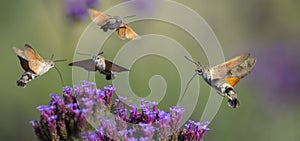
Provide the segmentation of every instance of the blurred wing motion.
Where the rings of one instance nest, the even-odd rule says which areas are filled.
[[[101,65],[101,63],[99,63],[99,65],[97,68],[97,62],[100,62],[101,62],[101,60],[105,58],[101,57],[97,60],[90,59],[74,62],[69,64],[69,66],[77,66],[83,68],[88,71],[98,71],[102,74],[105,75],[107,80],[110,80],[115,78],[115,76],[114,72],[116,72],[129,71],[129,70],[123,67],[113,63],[111,61],[104,59],[105,64]]]
[[[117,16],[115,17],[110,16],[100,12],[96,10],[90,9],[88,11],[90,17],[93,21],[94,22],[103,29],[104,32],[108,31],[108,29],[112,30],[116,29],[116,31],[118,35],[122,40],[129,39],[138,39],[139,37],[137,33],[130,27],[126,24],[123,24],[122,20]],[[113,21],[110,21],[111,20]]]
[[[236,91],[234,90],[234,86],[244,77],[250,73],[253,69],[255,65],[256,61],[257,60],[253,58],[249,58],[250,54],[248,53],[244,53],[229,60],[221,64],[215,66],[208,69],[207,68],[202,66],[202,68],[195,71],[204,70],[200,74],[207,83],[211,86],[216,89],[216,90],[220,95],[228,98],[228,105],[233,108],[237,108],[240,104],[239,100],[238,100]]]
[[[215,66],[211,68],[211,73],[213,74],[211,74],[213,79],[219,79],[223,78],[234,68],[241,64],[247,59],[248,59],[250,55],[249,53],[246,53],[242,54],[231,59],[221,64]]]
[[[16,53],[20,61],[20,63],[22,67],[25,71],[31,71],[36,74],[39,74],[43,68],[40,66],[43,65],[44,61],[40,56],[30,45],[26,44],[25,43],[24,49],[25,50],[23,50],[13,47],[14,52]]]
[[[129,70],[123,67],[113,63],[110,61],[105,59],[105,70],[104,70],[99,73],[106,75],[106,79],[109,80],[114,79],[116,76],[115,72],[129,71]]]
[[[90,9],[88,9],[88,12],[90,17],[93,22],[97,23],[98,26],[102,26],[106,24],[112,17],[101,12],[96,10]]]
[[[79,61],[68,64],[70,66],[77,66],[83,68],[88,71],[96,71],[97,69],[93,60],[91,59],[87,59],[85,60]]]
[[[111,61],[107,60],[105,60],[106,67],[106,71],[107,70],[114,72],[119,72],[128,71],[130,70],[123,67],[113,63]]]
[[[18,55],[17,55],[19,59],[21,66],[25,71],[32,71],[33,72],[29,67],[29,65],[28,60],[27,60],[22,57]],[[19,49],[15,48],[14,46],[13,48],[15,52],[19,51]]]
[[[47,60],[46,62],[30,45],[26,44],[25,45],[23,50],[13,47],[14,52],[16,53],[20,61],[20,63],[22,67],[25,71],[22,75],[20,79],[17,81],[17,85],[22,87],[24,88],[28,82],[40,76],[49,71],[49,69],[53,68],[54,66],[54,65],[53,61]]]
[[[242,63],[230,70],[230,71],[226,77],[226,82],[230,84],[231,86],[235,86],[235,84],[237,84],[239,80],[245,77],[246,76],[253,70],[256,63],[256,59],[254,58],[249,58]]]
[[[139,39],[139,37],[137,33],[130,27],[126,24],[124,26],[124,24],[122,25],[117,29],[116,30],[118,36],[123,40],[128,39],[133,39],[131,40],[138,39]]]

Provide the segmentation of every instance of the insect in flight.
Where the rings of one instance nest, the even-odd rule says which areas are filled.
[[[199,62],[195,62],[185,56],[185,58],[192,62],[197,66],[196,73],[193,77],[197,74],[201,76],[207,84],[208,84],[215,89],[221,96],[229,98],[228,99],[228,105],[233,108],[237,108],[240,104],[239,100],[238,100],[236,92],[233,87],[239,82],[239,80],[243,78],[249,74],[253,69],[256,63],[256,59],[251,57],[249,53],[244,53],[229,60],[221,64],[211,67],[201,65]]]
[[[56,61],[48,60],[44,60],[30,45],[26,44],[25,45],[23,50],[13,47],[14,52],[16,53],[20,61],[20,63],[22,67],[25,71],[22,75],[20,79],[17,81],[17,85],[21,87],[25,88],[27,83],[32,80],[44,74],[54,67],[58,72],[61,80],[63,84],[63,82],[61,74],[57,68],[55,67],[55,63],[53,62],[64,61],[66,60],[54,60]]]
[[[69,66],[77,66],[83,68],[88,71],[98,71],[102,74],[106,76],[106,80],[110,80],[115,78],[116,75],[115,72],[119,72],[128,71],[130,70],[123,67],[113,63],[110,61],[106,59],[102,56],[103,52],[101,52],[93,57],[92,59],[88,59],[75,62],[69,64]]]
[[[107,32],[109,30],[116,30],[116,32],[120,39],[124,40],[127,39],[139,39],[139,37],[137,33],[127,24],[125,24],[119,16],[115,16],[113,17],[109,15],[103,13],[99,11],[91,9],[89,9],[89,15],[93,22],[94,22],[105,32]],[[122,19],[127,18],[133,16],[127,16]]]

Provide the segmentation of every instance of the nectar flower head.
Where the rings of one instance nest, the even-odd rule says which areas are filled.
[[[35,134],[39,140],[72,140],[77,139],[87,141],[100,141],[113,140],[136,141],[162,140],[166,141],[181,140],[179,141],[190,140],[202,140],[205,133],[208,129],[208,122],[204,123],[190,121],[183,129],[179,130],[179,125],[184,109],[178,106],[174,106],[169,109],[169,113],[157,108],[157,102],[152,102],[144,100],[141,100],[139,105],[125,105],[127,98],[119,97],[113,105],[111,99],[115,89],[113,86],[105,86],[103,90],[96,88],[96,84],[93,82],[82,81],[82,85],[76,85],[72,88],[67,86],[63,88],[62,96],[53,94],[50,95],[51,99],[48,106],[38,106],[37,108],[41,114],[40,119],[31,121],[28,123],[33,127]],[[108,111],[112,111],[113,115],[112,117],[103,116],[103,113]],[[97,120],[96,126],[90,122],[91,118]]]
[[[103,117],[97,117],[100,124],[98,128],[101,128],[102,133],[96,132],[89,138],[95,137],[95,134],[101,134],[105,133],[105,136],[109,137],[115,140],[160,140],[179,140],[179,138],[187,140],[192,139],[203,139],[204,134],[208,129],[207,127],[208,123],[203,124],[198,122],[194,122],[190,121],[190,123],[186,125],[186,128],[180,131],[179,129],[179,123],[182,117],[184,109],[178,106],[174,106],[170,108],[170,112],[167,112],[157,109],[157,102],[152,102],[144,100],[140,100],[140,105],[135,105],[133,104],[128,106],[122,103],[126,103],[126,98],[121,97],[118,99],[116,101],[115,107],[112,107],[114,112],[114,119],[110,119]]]
[[[99,6],[99,0],[85,0],[86,6],[89,7],[95,7]]]
[[[76,20],[84,20],[86,18],[88,13],[84,1],[80,0],[66,0],[65,9],[66,14],[70,17]]]
[[[103,91],[104,95],[100,101],[110,104],[106,100],[111,98],[114,88],[108,86],[105,90],[96,89],[94,83],[84,81],[81,86],[76,85],[73,93],[73,88],[67,86],[63,88],[62,96],[54,94],[50,94],[51,99],[48,106],[43,105],[36,108],[41,112],[40,120],[36,120],[30,121],[30,125],[34,128],[35,133],[39,140],[67,140],[77,138],[81,138],[82,133],[85,129],[87,125],[87,121],[86,118],[88,114],[92,108],[94,102],[87,98],[80,98],[83,106],[81,108],[77,102],[76,97],[80,97],[88,95],[92,95],[92,93]]]
[[[82,20],[86,19],[88,15],[88,11],[87,8],[94,8],[98,6],[99,4],[99,0],[66,0],[65,3],[65,11],[68,16],[75,20]]]

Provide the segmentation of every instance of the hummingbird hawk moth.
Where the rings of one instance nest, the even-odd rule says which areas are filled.
[[[250,73],[253,69],[256,63],[256,59],[251,57],[249,53],[244,53],[229,60],[221,64],[211,67],[206,66],[202,65],[198,62],[195,62],[190,59],[186,57],[186,59],[187,59],[193,62],[197,66],[196,73],[194,76],[197,74],[201,76],[207,84],[214,88],[221,96],[229,98],[228,99],[228,106],[235,108],[239,106],[240,104],[235,89],[233,88],[239,81]]]
[[[15,52],[19,59],[21,66],[25,71],[22,75],[20,79],[17,81],[17,85],[21,87],[25,88],[27,83],[39,77],[47,72],[52,68],[54,67],[55,69],[55,61],[49,60],[44,60],[30,45],[26,44],[25,45],[23,50],[13,47],[14,52]],[[59,73],[61,79],[62,81],[62,78],[60,72],[57,70]],[[63,60],[55,60],[58,61],[65,61]]]
[[[115,78],[116,75],[115,72],[119,72],[128,71],[130,70],[123,67],[113,63],[110,61],[106,59],[102,56],[103,52],[101,52],[93,57],[92,59],[88,59],[75,62],[69,64],[69,66],[77,66],[82,68],[88,71],[100,71],[98,72],[106,76],[106,80],[110,80]]]
[[[123,23],[122,19],[118,16],[111,16],[92,9],[89,9],[89,15],[93,22],[94,22],[105,32],[107,32],[109,30],[116,30],[116,32],[119,38],[123,40],[128,39],[138,39],[139,37],[137,33],[130,27],[129,28],[128,24]],[[126,17],[130,17],[132,16],[128,16]]]

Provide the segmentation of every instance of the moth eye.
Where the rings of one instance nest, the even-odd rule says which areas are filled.
[[[202,73],[202,69],[199,69],[195,70],[197,74],[201,74]]]

